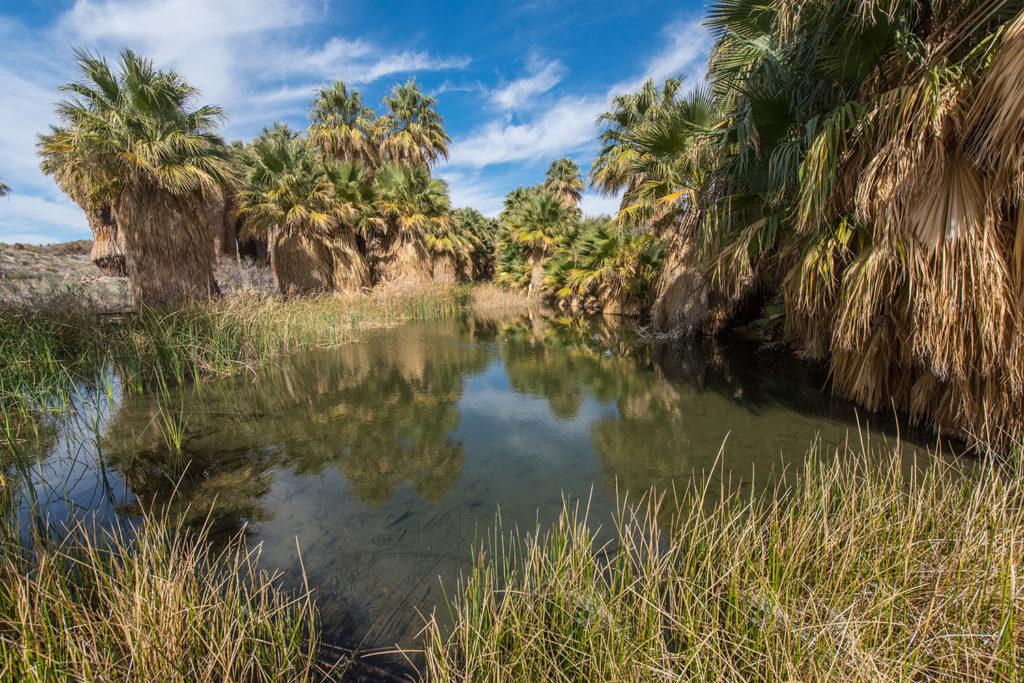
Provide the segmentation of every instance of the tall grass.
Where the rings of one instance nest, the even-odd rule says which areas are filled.
[[[145,516],[133,529],[106,531],[79,521],[64,533],[33,530],[27,538],[9,514],[0,520],[0,680],[25,681],[86,680],[127,681],[296,681],[319,680],[335,672],[321,670],[318,614],[308,591],[292,596],[280,589],[275,578],[257,568],[258,550],[247,549],[241,536],[216,555],[210,553],[206,527],[195,533],[167,525],[162,517]]]
[[[454,627],[450,634],[433,618],[425,631],[426,667],[430,680],[447,681],[796,681],[1019,680],[1024,659],[1024,593],[1016,575],[1024,557],[1024,489],[1019,479],[993,467],[969,476],[940,461],[906,476],[897,450],[878,463],[861,454],[840,451],[830,461],[811,451],[796,483],[778,485],[755,497],[726,488],[709,493],[710,479],[690,489],[677,503],[649,496],[634,506],[623,505],[612,533],[599,531],[587,518],[586,510],[567,505],[555,526],[544,534],[497,536],[449,601]]]
[[[136,314],[107,316],[6,311],[0,318],[0,400],[51,395],[103,364],[113,364],[126,388],[135,392],[165,382],[182,382],[212,376],[223,376],[271,362],[284,353],[306,347],[338,345],[352,340],[359,329],[393,324],[412,319],[436,318],[454,314],[469,304],[468,288],[435,289],[380,290],[368,295],[348,298],[317,298],[285,300],[278,297],[231,298],[194,304],[166,314],[144,309]]]

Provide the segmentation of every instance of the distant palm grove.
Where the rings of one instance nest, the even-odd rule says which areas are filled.
[[[556,159],[538,184],[511,190],[497,219],[451,205],[447,186],[431,169],[447,157],[450,140],[436,102],[413,81],[395,85],[378,110],[340,80],[321,90],[311,102],[308,131],[273,123],[251,142],[226,144],[217,133],[223,110],[203,103],[185,79],[126,49],[115,62],[78,52],[79,81],[63,86],[59,125],[38,139],[43,168],[84,211],[94,235],[93,260],[107,274],[128,275],[139,304],[168,309],[217,294],[216,262],[243,252],[267,258],[282,295],[352,294],[387,283],[452,283],[492,279],[571,311],[646,316],[667,335],[715,335],[742,327],[828,365],[835,390],[872,410],[897,409],[943,430],[997,444],[1024,432],[1024,79],[1024,2],[1008,0],[809,0],[719,0],[710,4],[707,21],[715,39],[705,84],[647,82],[635,92],[617,95],[596,122],[600,151],[586,177],[571,158]],[[615,217],[584,217],[579,207],[586,185],[622,201]]]

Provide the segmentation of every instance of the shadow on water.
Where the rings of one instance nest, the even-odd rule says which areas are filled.
[[[357,344],[298,353],[261,372],[155,394],[122,398],[115,387],[112,401],[87,403],[47,440],[47,465],[64,477],[63,495],[53,500],[54,514],[66,513],[60,499],[110,515],[131,514],[132,502],[168,504],[198,523],[211,513],[216,537],[244,533],[263,545],[263,561],[298,585],[298,546],[311,587],[315,587],[328,639],[371,648],[413,644],[422,622],[416,611],[431,612],[442,600],[438,576],[449,586],[468,566],[473,548],[493,530],[497,509],[506,529],[546,524],[558,514],[564,496],[591,499],[592,516],[612,514],[617,489],[638,497],[652,487],[686,486],[695,472],[716,470],[749,484],[752,475],[801,460],[814,438],[835,446],[869,429],[876,440],[896,437],[895,419],[882,415],[858,416],[851,405],[829,395],[824,374],[790,358],[761,353],[749,343],[700,340],[675,345],[645,342],[629,327],[607,319],[558,319],[535,314],[514,319],[468,317],[367,332]],[[168,447],[167,424],[181,427],[180,451]],[[926,434],[902,432],[903,440],[918,447],[930,444]],[[101,453],[101,458],[81,458],[88,447]]]

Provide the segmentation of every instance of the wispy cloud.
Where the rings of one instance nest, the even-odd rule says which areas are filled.
[[[565,66],[559,60],[547,61],[540,58],[536,53],[532,53],[529,58],[527,68],[529,75],[518,79],[492,91],[490,97],[493,104],[501,110],[516,110],[534,108],[537,103],[535,99],[537,95],[547,92],[561,81],[567,72]]]
[[[604,196],[600,194],[591,193],[587,193],[582,197],[581,206],[584,215],[589,216],[593,216],[606,215],[613,216],[618,212],[621,201],[621,195]]]
[[[454,142],[451,152],[451,165],[478,168],[509,162],[534,161],[577,152],[593,144],[596,137],[595,121],[614,94],[636,89],[647,77],[658,81],[681,74],[690,82],[700,82],[711,41],[709,34],[696,20],[676,22],[665,29],[663,46],[648,59],[637,77],[616,84],[606,92],[590,95],[563,95],[554,100],[545,102],[532,117],[517,121],[505,115],[496,118]],[[536,70],[532,76],[513,82],[498,102],[513,102],[530,92],[530,88],[549,90],[563,78],[556,61]]]
[[[594,119],[605,103],[604,97],[563,97],[552,106],[539,113],[528,122],[517,124],[502,120],[492,121],[462,140],[457,140],[451,147],[450,163],[455,166],[483,167],[494,164],[542,159],[554,155],[569,153],[589,144],[594,136]]]
[[[366,84],[394,74],[465,68],[471,61],[467,56],[438,55],[410,49],[396,50],[356,37],[335,36],[320,44],[310,44],[302,40],[301,32],[312,24],[325,18],[326,4],[314,0],[88,0],[80,0],[58,21],[59,30],[75,43],[95,46],[107,52],[128,45],[153,58],[158,64],[174,66],[202,91],[204,99],[225,106],[232,115],[228,126],[235,126],[235,117],[248,122],[250,110],[268,103],[291,103],[307,100],[321,83],[336,76],[354,84]],[[295,85],[296,79],[310,85]]]

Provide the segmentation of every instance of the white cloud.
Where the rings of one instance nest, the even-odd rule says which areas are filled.
[[[664,32],[668,43],[646,63],[643,75],[638,78],[618,84],[612,89],[613,93],[635,90],[648,78],[660,83],[666,79],[682,75],[685,83],[695,86],[703,82],[705,74],[707,58],[713,45],[712,37],[700,21],[678,21],[668,26]]]
[[[203,100],[224,106],[229,114],[229,135],[242,129],[238,122],[252,122],[257,111],[267,120],[263,105],[305,103],[322,84],[332,77],[363,85],[393,74],[465,68],[471,60],[463,56],[440,56],[408,49],[398,51],[358,38],[334,36],[319,46],[303,43],[301,31],[325,17],[326,4],[315,0],[94,0],[80,0],[58,21],[58,30],[72,42],[102,49],[107,54],[128,45],[164,66],[173,66],[201,91]],[[296,86],[292,80],[305,81],[308,85]]]
[[[560,82],[566,73],[566,67],[559,61],[543,61],[535,53],[530,56],[528,63],[528,71],[530,75],[513,81],[493,91],[490,96],[492,103],[500,109],[507,110],[529,109],[536,106],[536,96],[548,91]]]
[[[91,237],[84,215],[80,209],[64,196],[49,198],[19,193],[17,186],[12,186],[12,193],[8,197],[0,198],[0,241],[11,243],[16,242],[25,242],[37,244],[44,244],[76,239],[85,239]]]
[[[607,106],[612,95],[636,89],[647,77],[659,81],[682,73],[689,82],[700,83],[711,42],[710,34],[696,21],[675,22],[665,30],[665,45],[647,60],[637,77],[617,84],[601,95],[564,95],[553,101],[545,102],[533,117],[523,121],[517,121],[506,114],[483,125],[463,138],[454,141],[451,151],[451,166],[481,168],[495,164],[523,161],[536,161],[577,152],[594,143],[597,135],[596,118]],[[539,88],[550,89],[563,77],[556,69],[550,73],[544,66],[536,68],[533,76],[514,82],[491,97],[498,104],[513,103],[525,98],[525,94],[536,95]],[[547,85],[556,75],[558,80]]]
[[[508,177],[492,178],[485,178],[478,172],[464,173],[450,170],[446,167],[435,170],[437,174],[449,184],[449,190],[452,206],[456,208],[469,207],[476,209],[486,216],[491,217],[497,217],[503,207],[504,198],[514,180]]]
[[[551,107],[546,109],[529,122],[517,124],[501,120],[493,121],[462,140],[458,140],[451,146],[450,163],[455,166],[466,166],[478,168],[501,163],[542,159],[566,154],[578,150],[592,142],[595,136],[594,121],[606,103],[603,97],[563,97]]]

